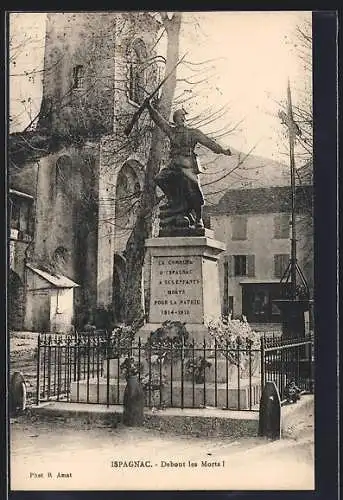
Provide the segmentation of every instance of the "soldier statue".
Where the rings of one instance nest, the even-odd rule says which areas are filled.
[[[200,164],[194,151],[196,144],[201,144],[217,154],[232,155],[230,149],[224,149],[216,142],[197,129],[186,127],[186,110],[178,109],[173,114],[173,121],[175,125],[170,125],[152,105],[151,100],[147,100],[146,106],[152,119],[168,137],[170,141],[170,164],[155,177],[156,183],[167,197],[167,204],[160,208],[160,224],[165,227],[203,229],[202,208],[204,204],[204,199],[199,180]]]

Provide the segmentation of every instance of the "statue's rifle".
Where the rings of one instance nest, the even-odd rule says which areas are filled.
[[[141,105],[134,114],[130,122],[127,126],[124,131],[127,136],[130,134],[135,124],[138,120],[144,110],[147,106],[147,103],[157,94],[160,89],[169,78],[175,70],[178,65],[182,62],[186,55],[186,53],[175,65],[172,69],[158,85],[150,95],[145,99]]]

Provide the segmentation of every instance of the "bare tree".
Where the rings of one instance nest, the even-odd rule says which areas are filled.
[[[153,127],[150,150],[145,172],[144,186],[134,227],[127,243],[125,252],[126,260],[126,284],[124,292],[124,317],[127,324],[137,321],[142,314],[142,272],[145,254],[145,240],[151,235],[154,206],[156,206],[156,192],[154,179],[159,170],[166,146],[166,139],[163,133],[158,127]],[[182,17],[182,12],[175,12],[169,17],[167,13],[161,13],[161,17],[167,37],[167,53],[165,69],[166,74],[170,73],[175,66],[179,58],[179,40]],[[174,71],[163,87],[159,103],[159,111],[164,118],[169,119],[176,85],[176,75]]]

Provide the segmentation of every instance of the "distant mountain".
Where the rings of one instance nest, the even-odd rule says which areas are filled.
[[[202,167],[204,171],[200,176],[200,180],[207,204],[217,204],[227,190],[233,190],[263,188],[275,186],[290,186],[290,169],[288,165],[266,158],[250,154],[250,155],[232,149],[232,156],[217,155],[202,147],[198,147],[196,151]]]

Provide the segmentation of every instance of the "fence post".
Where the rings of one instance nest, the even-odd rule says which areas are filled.
[[[36,404],[38,407],[40,400],[40,359],[41,339],[41,334],[38,335],[37,352],[37,380],[36,399]]]
[[[246,342],[246,352],[248,353],[249,357],[249,410],[253,409],[252,408],[252,342],[247,337]]]
[[[204,337],[203,344],[203,351],[204,369],[204,373],[203,390],[203,404],[205,408],[206,406],[206,341]]]
[[[149,386],[148,402],[149,408],[151,407],[152,397],[152,393],[151,395],[152,389],[152,362],[151,358],[152,354],[152,336],[150,331],[148,354],[149,359],[148,360],[149,381]]]
[[[265,340],[263,336],[261,336],[260,341],[261,362],[261,390],[262,392],[264,387],[265,381]]]
[[[227,410],[229,406],[228,399],[229,383],[228,380],[228,340],[226,340],[226,359],[225,363],[226,369],[226,408]]]
[[[89,403],[89,390],[90,372],[90,356],[91,340],[90,333],[88,333],[87,344],[87,382],[86,395],[87,403]]]
[[[106,404],[108,408],[109,406],[109,402],[110,384],[110,357],[109,359],[110,353],[110,332],[106,332],[107,341],[106,356]]]
[[[184,406],[184,340],[182,337],[181,352],[181,407],[183,410]]]
[[[241,369],[240,362],[241,364],[240,349],[240,340],[239,342],[238,340],[236,349],[237,357],[237,396],[238,396],[237,400],[238,406],[238,410],[242,409],[241,408],[240,399],[240,373]]]
[[[312,370],[312,343],[310,340],[308,347],[309,365],[308,369],[309,375],[309,392],[312,393],[313,393],[313,389]]]
[[[50,400],[51,390],[51,335],[49,335],[48,342],[48,372],[47,381],[48,385],[47,392],[47,396],[48,400]]]
[[[218,384],[217,363],[217,338],[215,338],[214,348],[215,348],[214,356],[215,368],[214,372],[215,394],[215,398],[214,402],[216,408],[217,406],[218,401],[217,388]]]

